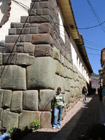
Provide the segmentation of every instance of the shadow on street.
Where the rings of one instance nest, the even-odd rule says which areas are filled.
[[[85,104],[82,109],[78,111],[78,112],[64,127],[58,132],[35,132],[31,134],[30,134],[22,139],[23,140],[36,140],[34,139],[39,140],[51,140],[51,139],[59,134],[63,135],[61,136],[65,135],[65,140],[78,140],[78,137],[82,135],[88,128],[89,127],[94,124],[100,123],[100,104],[102,103],[100,103],[98,95],[94,95],[92,98],[92,100],[88,103]],[[70,133],[69,134],[69,136],[66,135],[66,132]]]

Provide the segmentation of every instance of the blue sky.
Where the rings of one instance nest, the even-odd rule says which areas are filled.
[[[89,6],[87,2],[87,0],[71,0],[72,5],[76,21],[77,25],[78,28],[92,26],[99,24],[96,19]],[[104,26],[104,32],[103,29],[100,27],[99,27],[87,30],[79,30],[79,31],[83,36],[85,44],[86,47],[89,47],[100,50],[105,47],[105,24],[103,24]],[[101,51],[93,50],[86,48],[89,59],[92,66],[93,70],[96,74],[98,74],[98,70],[101,69],[100,56],[101,58]],[[105,21],[105,0],[90,0],[90,1],[96,12],[101,21],[101,22]]]

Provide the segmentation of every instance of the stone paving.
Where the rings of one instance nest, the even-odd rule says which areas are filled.
[[[24,140],[30,140],[28,139],[35,140],[33,139],[42,140],[59,140],[57,139],[64,140],[77,140],[77,137],[83,134],[87,129],[87,128],[93,124],[99,123],[99,119],[100,111],[99,113],[100,108],[100,104],[98,96],[94,95],[96,96],[88,97],[85,106],[82,102],[82,99],[69,111],[62,122],[62,126],[61,129],[54,129],[56,130],[50,129],[41,129],[34,133],[29,135],[30,136],[25,137]]]

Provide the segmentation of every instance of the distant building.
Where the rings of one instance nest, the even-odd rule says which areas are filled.
[[[96,89],[100,88],[100,76],[93,73],[91,76],[91,86],[92,88],[98,90]]]

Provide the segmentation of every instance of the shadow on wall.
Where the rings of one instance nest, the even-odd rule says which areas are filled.
[[[99,123],[99,113],[100,115],[99,110],[99,103],[98,105],[99,99],[97,95],[95,95],[90,102],[91,103],[85,104],[85,105],[82,109],[78,111],[78,113],[66,124],[60,131],[56,132],[37,132],[30,134],[22,139],[23,140],[29,140],[29,139],[33,140],[37,139],[38,140],[51,140],[53,137],[58,135],[59,134],[63,135],[61,136],[64,137],[62,136],[68,132],[69,134],[70,135],[65,137],[68,137],[65,139],[70,140],[78,140],[78,137],[85,133],[89,126],[90,127],[92,125]]]

